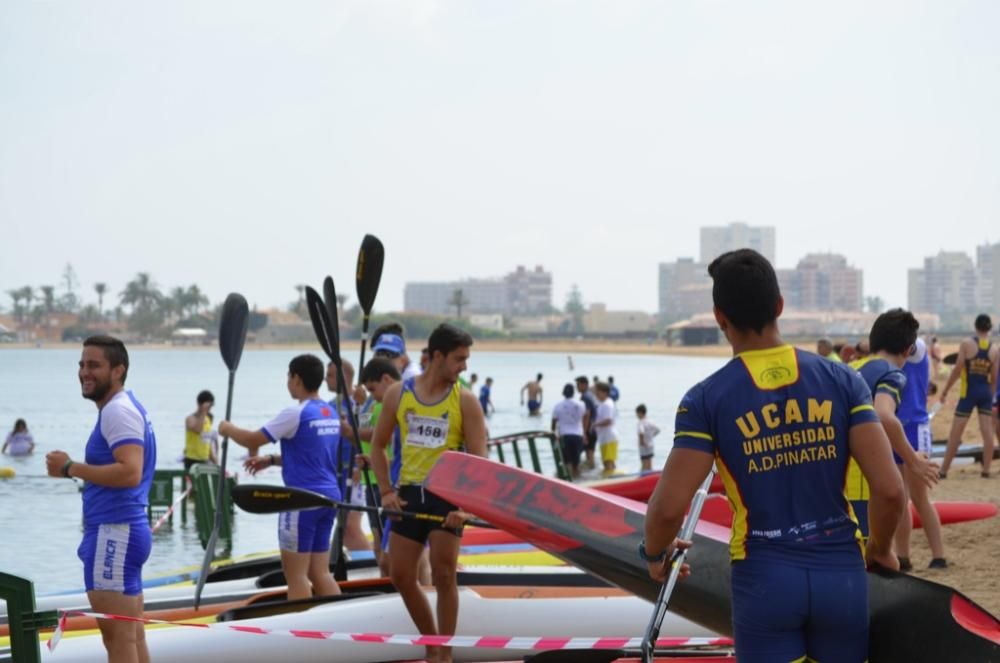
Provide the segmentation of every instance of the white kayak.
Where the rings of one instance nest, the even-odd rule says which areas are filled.
[[[271,663],[275,661],[368,663],[419,658],[425,653],[421,647],[316,639],[275,633],[264,635],[234,631],[228,626],[253,627],[270,631],[311,630],[357,633],[413,634],[416,630],[398,594],[363,598],[318,606],[305,612],[234,622],[222,622],[208,629],[185,627],[157,628],[146,632],[151,659],[157,663],[216,663],[229,660],[245,663]],[[472,588],[461,588],[458,634],[537,637],[639,637],[651,614],[652,604],[633,596],[623,596],[619,590],[591,591],[561,598],[486,598]],[[42,660],[57,663],[87,663],[105,658],[100,636],[64,637],[54,653],[42,647]],[[519,658],[529,652],[497,649],[455,648],[454,661],[485,661]],[[661,630],[661,637],[695,637],[715,634],[668,612]],[[427,596],[433,604],[436,598],[432,589]]]

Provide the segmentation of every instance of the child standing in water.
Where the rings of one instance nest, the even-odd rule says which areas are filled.
[[[602,475],[607,477],[615,473],[618,445],[618,433],[616,428],[617,412],[614,403],[610,397],[610,388],[608,384],[603,382],[598,382],[595,387],[595,392],[599,403],[595,417],[594,427],[597,434],[597,442],[599,446],[603,465]]]
[[[660,429],[652,421],[647,418],[647,407],[643,404],[639,404],[636,409],[639,451],[641,462],[641,471],[647,471],[652,469],[652,462],[654,455],[653,439],[660,433]]]
[[[2,453],[14,456],[30,455],[33,451],[35,444],[24,419],[17,419],[13,429],[8,435],[2,449]]]

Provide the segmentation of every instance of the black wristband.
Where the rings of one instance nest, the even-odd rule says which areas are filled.
[[[663,562],[667,557],[667,549],[662,550],[658,555],[652,556],[648,554],[645,548],[645,540],[641,540],[638,546],[638,554],[643,561],[650,562]]]
[[[71,459],[67,459],[62,468],[62,476],[66,478],[70,478],[69,470],[74,463]]]

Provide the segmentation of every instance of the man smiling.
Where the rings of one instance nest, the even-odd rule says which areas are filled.
[[[45,457],[49,476],[79,478],[86,482],[83,493],[84,538],[77,552],[84,565],[84,578],[89,600],[94,611],[133,617],[142,617],[143,605],[141,570],[151,551],[152,537],[146,514],[149,493],[156,462],[156,441],[147,413],[132,393],[123,389],[130,363],[127,351],[121,340],[107,336],[94,336],[85,340],[78,373],[83,397],[95,402],[99,411],[97,423],[86,444],[85,462],[74,462],[65,451],[54,450]],[[98,620],[110,663],[129,663],[150,661],[142,624],[125,621]]]

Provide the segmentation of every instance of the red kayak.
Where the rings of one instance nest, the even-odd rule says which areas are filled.
[[[1000,510],[996,504],[986,502],[951,501],[933,503],[943,525],[947,525],[991,518],[997,515]],[[463,537],[463,545],[498,545],[526,543],[523,539],[503,530],[487,529],[471,527],[465,529]],[[728,501],[723,495],[714,495],[707,499],[703,507],[701,519],[729,528],[732,522],[733,515]],[[918,514],[911,504],[913,528],[920,528],[922,524]],[[626,497],[620,493],[604,490],[604,486],[587,486],[605,492]],[[638,490],[634,481],[625,483],[627,490]],[[648,475],[657,479],[659,475]],[[646,481],[646,476],[640,479]],[[621,484],[607,484],[617,486]]]
[[[426,479],[427,488],[456,505],[605,580],[650,601],[656,601],[661,585],[652,581],[636,551],[643,534],[645,505],[510,467],[468,454],[446,451]],[[954,589],[913,576],[881,570],[868,573],[870,622],[869,659],[872,663],[936,663],[940,661],[1000,661],[1000,621]],[[671,601],[671,611],[722,635],[732,635],[730,582],[729,529],[703,519],[698,523],[688,558],[692,568],[700,570],[675,586]],[[569,660],[582,662],[588,659],[577,657]],[[924,638],[914,634],[933,634]]]

